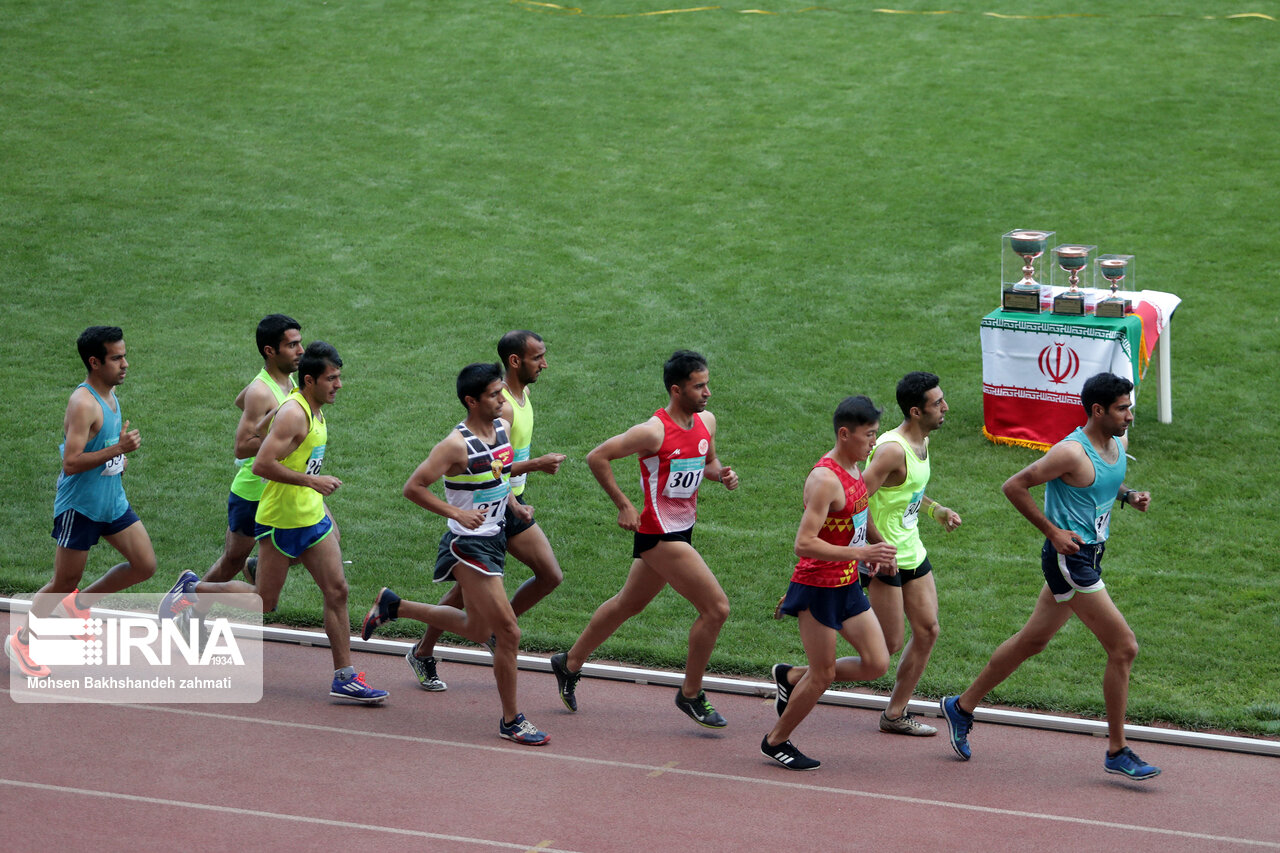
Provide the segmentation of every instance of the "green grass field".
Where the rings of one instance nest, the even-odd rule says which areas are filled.
[[[842,395],[866,392],[891,409],[894,382],[913,368],[940,373],[952,412],[936,440],[931,494],[964,514],[959,532],[926,531],[940,590],[943,633],[918,692],[927,697],[961,689],[1028,613],[1040,584],[1037,534],[1001,497],[999,484],[1036,455],[983,440],[978,319],[998,303],[1000,233],[1027,226],[1137,257],[1138,285],[1183,297],[1173,329],[1174,423],[1157,424],[1153,395],[1140,398],[1129,481],[1153,492],[1152,512],[1117,514],[1106,582],[1144,645],[1132,677],[1131,720],[1280,734],[1279,516],[1274,412],[1280,242],[1274,237],[1280,116],[1280,2],[1210,3],[1193,16],[1170,0],[902,3],[903,14],[776,0],[752,13],[726,5],[674,13],[660,0],[591,0],[578,6],[503,0],[46,3],[0,0],[0,388],[0,524],[6,532],[0,590],[29,593],[50,575],[53,485],[65,398],[83,375],[73,340],[90,323],[124,327],[132,366],[120,399],[145,444],[131,459],[127,493],[151,532],[162,568],[147,588],[164,589],[181,569],[203,570],[218,554],[224,527],[236,393],[259,367],[251,332],[262,314],[284,310],[342,351],[346,386],[331,411],[327,469],[345,482],[329,502],[342,527],[356,620],[382,584],[429,599],[442,592],[425,580],[443,524],[399,496],[406,476],[462,413],[452,387],[461,364],[495,357],[494,342],[508,328],[534,328],[547,339],[551,366],[537,386],[536,450],[570,454],[557,477],[534,476],[529,495],[567,573],[562,589],[521,620],[527,650],[564,649],[623,579],[631,542],[582,460],[588,449],[664,404],[659,365],[677,346],[709,356],[720,453],[743,477],[738,492],[704,488],[696,541],[733,602],[712,668],[763,677],[772,662],[802,655],[794,622],[768,618],[788,579],[804,474],[830,443],[830,413]],[[992,695],[992,701],[1101,716],[1102,652],[1078,622]],[[678,668],[693,608],[669,591],[600,650],[600,656]],[[290,580],[280,609],[289,623],[319,624],[320,595],[301,574]],[[89,576],[112,564],[113,551],[95,549]],[[616,470],[638,489],[631,461]]]

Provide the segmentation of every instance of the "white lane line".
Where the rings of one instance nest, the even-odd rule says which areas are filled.
[[[682,768],[558,754],[543,751],[521,750],[506,746],[494,746],[405,735],[235,715],[156,705],[132,705],[116,703],[93,703],[90,699],[89,704],[108,704],[112,707],[207,718],[217,720],[321,732],[333,735],[385,739],[404,742],[524,756],[532,758],[613,768],[638,770],[648,773],[683,775],[715,780],[864,798],[869,799],[1109,829],[1280,850],[1280,842],[1208,834],[1166,828],[1024,811],[836,787],[743,776]]]
[[[429,839],[472,844],[523,851],[537,850],[546,853],[572,853],[547,846],[545,841],[535,845],[510,843],[486,839],[436,833],[400,828],[257,810],[110,792],[0,778],[0,785],[59,793],[102,798],[222,813],[245,817],[255,817],[346,829],[360,830]]]

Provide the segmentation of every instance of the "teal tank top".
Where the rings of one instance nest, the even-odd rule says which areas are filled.
[[[1064,439],[1081,444],[1093,464],[1095,475],[1092,485],[1082,488],[1072,487],[1057,479],[1046,482],[1045,514],[1049,521],[1060,528],[1078,533],[1084,542],[1091,544],[1104,543],[1108,537],[1111,512],[1125,476],[1127,462],[1123,447],[1116,438],[1117,462],[1108,464],[1100,457],[1082,428],[1078,427]]]
[[[117,519],[129,509],[121,478],[126,457],[122,454],[93,469],[72,475],[60,472],[57,480],[54,513],[55,517],[72,508],[95,522],[108,522]],[[116,406],[113,410],[89,384],[81,383],[80,387],[87,388],[101,407],[103,415],[101,429],[86,443],[85,452],[93,452],[118,443],[122,422],[118,399],[112,394]],[[65,438],[59,449],[60,459],[65,452]]]

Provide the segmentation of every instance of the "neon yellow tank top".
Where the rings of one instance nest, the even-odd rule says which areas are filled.
[[[870,498],[870,510],[876,527],[886,540],[897,547],[897,561],[899,569],[914,570],[925,560],[927,553],[920,536],[918,527],[919,513],[930,474],[930,463],[927,457],[921,461],[906,439],[894,429],[878,437],[876,449],[887,442],[895,442],[903,447],[906,463],[906,477],[901,485],[894,487],[881,486]],[[870,458],[874,458],[874,448]]]
[[[525,401],[523,405],[519,404],[514,396],[504,385],[502,392],[504,396],[510,403],[513,412],[511,426],[510,441],[514,450],[513,462],[526,461],[530,458],[534,416],[528,385],[524,390]],[[527,474],[510,477],[511,495],[518,496],[524,491]]]
[[[300,528],[318,524],[324,515],[323,497],[314,489],[267,480],[254,520],[261,524],[276,528]],[[297,449],[280,461],[291,470],[312,475],[319,474],[323,461],[327,440],[327,427],[322,414],[314,416],[305,398],[296,388],[286,399],[285,404],[296,400],[308,417],[309,427],[306,437]]]
[[[266,483],[264,479],[252,473],[253,456],[243,460],[237,459],[235,463],[238,468],[230,488],[231,492],[248,501],[255,502],[260,500]],[[289,392],[281,391],[278,385],[264,367],[255,377],[253,381],[261,381],[275,394],[277,406],[284,402]],[[290,379],[291,387],[294,380]]]

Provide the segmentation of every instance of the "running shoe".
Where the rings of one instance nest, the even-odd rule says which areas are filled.
[[[397,609],[401,598],[389,588],[383,587],[378,594],[372,607],[366,615],[363,621],[361,636],[363,640],[368,640],[377,628],[382,625],[395,620],[396,616],[391,614],[393,609]]]
[[[776,686],[775,711],[779,717],[784,713],[789,701],[789,694],[792,688],[787,679],[787,675],[793,667],[783,663],[776,663],[771,670]]]
[[[436,668],[437,660],[432,655],[425,658],[417,657],[411,648],[405,657],[417,679],[421,689],[431,692],[444,692],[447,688],[447,684],[438,677]]]
[[[568,710],[576,712],[577,708],[577,702],[575,693],[576,687],[581,677],[581,670],[572,673],[567,666],[567,653],[557,653],[550,658],[551,667],[557,681],[558,691],[563,703]]]
[[[499,733],[501,737],[523,745],[540,746],[548,744],[551,736],[539,730],[520,712],[509,725],[504,720],[500,720]]]
[[[254,556],[247,559],[243,570],[250,583],[256,585],[256,575],[258,564],[258,557]]]
[[[710,728],[722,728],[727,725],[727,721],[709,702],[706,697],[705,691],[701,691],[695,698],[687,698],[683,696],[682,690],[678,687],[675,702],[677,707],[700,725]]]
[[[194,622],[196,632],[193,642],[193,649],[200,653],[208,644],[212,633],[212,627],[207,620],[193,614],[193,608],[188,608],[175,617],[173,621],[180,635],[184,638],[191,639],[192,627]]]
[[[173,619],[180,613],[195,604],[199,600],[195,590],[200,578],[193,572],[188,570],[183,572],[168,592],[163,598],[159,607],[159,618],[164,619]]]
[[[887,711],[882,713],[879,722],[879,728],[883,732],[913,736],[932,736],[937,734],[937,728],[920,722],[913,715],[906,713],[896,718],[887,717]]]
[[[32,660],[28,643],[23,643],[20,637],[22,628],[17,628],[12,635],[6,636],[4,646],[6,655],[14,662],[25,675],[36,678],[43,678],[49,676],[51,671],[48,667]]]
[[[91,617],[91,612],[89,608],[82,608],[77,605],[78,588],[58,602],[51,615],[55,617],[76,619],[86,623]],[[76,639],[84,641],[92,640],[95,636],[88,632],[88,627],[86,624],[86,633],[76,635]]]
[[[788,740],[776,746],[769,745],[767,734],[761,742],[761,753],[776,761],[788,769],[799,771],[818,769],[821,765],[820,760],[813,759],[803,754]]]
[[[330,693],[332,697],[343,698],[365,703],[378,703],[389,697],[387,691],[370,687],[364,680],[365,672],[360,672],[344,680],[336,675],[333,680]]]
[[[492,634],[484,641],[483,645],[489,650],[490,654],[496,656],[496,644],[497,646],[496,634]]]
[[[1126,745],[1114,756],[1108,752],[1105,757],[1104,766],[1107,773],[1122,775],[1134,780],[1144,780],[1152,778],[1161,773],[1161,768],[1147,764]]]
[[[948,727],[951,745],[957,756],[966,761],[970,759],[971,753],[967,738],[974,721],[973,714],[962,710],[958,704],[958,696],[943,697],[940,701],[940,709]]]

